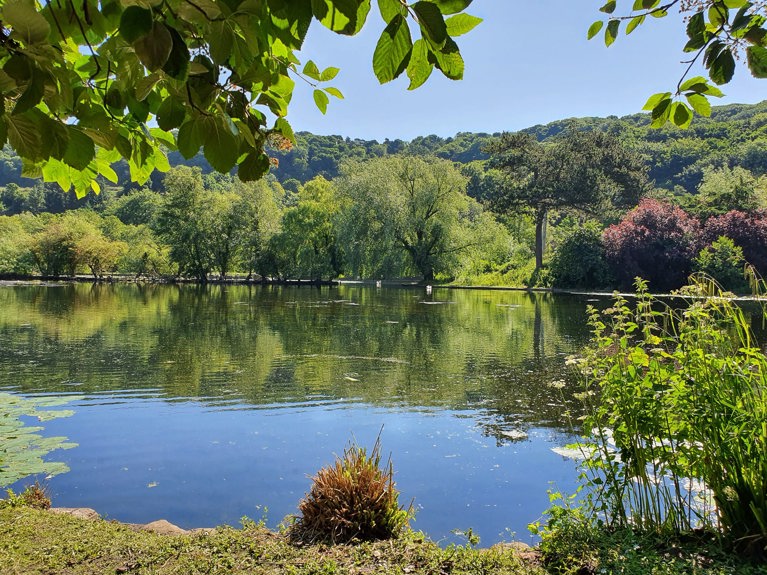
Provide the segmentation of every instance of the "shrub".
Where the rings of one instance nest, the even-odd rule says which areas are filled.
[[[27,507],[46,510],[51,508],[51,501],[47,489],[36,481],[33,485],[27,486],[23,492],[17,494],[11,489],[7,489],[7,499],[0,501],[0,507]]]
[[[292,528],[293,534],[298,539],[312,541],[321,540],[336,543],[342,543],[354,540],[376,540],[396,537],[407,527],[412,510],[400,508],[398,501],[399,494],[393,479],[393,469],[390,459],[382,470],[381,466],[380,437],[370,453],[352,442],[345,450],[342,457],[337,457],[333,465],[322,468],[313,479],[311,490],[299,504],[300,516]]]
[[[601,288],[610,286],[613,280],[606,260],[604,246],[602,242],[601,231],[596,225],[589,225],[576,229],[567,235],[552,257],[549,267],[553,285],[557,287],[588,288]]]
[[[753,266],[758,273],[763,276],[767,275],[767,211],[763,210],[748,212],[734,210],[717,217],[713,217],[708,219],[703,229],[702,237],[704,245],[709,245],[722,236],[732,239],[734,243],[742,249],[746,261]]]
[[[683,309],[671,309],[649,295],[643,282],[638,282],[637,301],[633,307],[622,297],[603,313],[590,309],[593,338],[583,365],[587,388],[583,397],[590,406],[586,424],[591,440],[584,448],[586,473],[591,489],[588,505],[594,520],[603,521],[611,528],[627,527],[660,534],[681,534],[700,527],[723,533],[736,548],[757,555],[767,553],[767,356],[753,341],[748,321],[733,301],[722,297],[713,284],[700,281],[681,292],[690,297]]]
[[[645,278],[653,290],[668,290],[680,287],[685,284],[692,268],[692,260],[698,252],[697,246],[700,226],[698,220],[691,217],[679,207],[652,199],[644,199],[617,224],[606,229],[603,236],[607,259],[621,287],[630,287],[636,277]]]
[[[694,268],[696,272],[701,272],[717,281],[722,288],[734,292],[743,292],[748,290],[749,286],[744,273],[746,263],[744,258],[742,249],[729,238],[721,236],[708,247],[704,248],[694,260]]]

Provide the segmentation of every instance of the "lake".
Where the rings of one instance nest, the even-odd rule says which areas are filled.
[[[380,433],[384,454],[391,454],[401,503],[415,502],[415,527],[439,542],[465,541],[451,531],[472,529],[486,546],[513,536],[528,541],[526,525],[548,508],[548,488],[571,492],[576,486],[576,464],[551,450],[574,440],[567,411],[577,416],[576,381],[559,390],[551,383],[571,378],[564,360],[587,342],[586,296],[500,291],[397,288],[344,285],[333,287],[49,284],[0,286],[0,389],[27,395],[70,395],[74,416],[45,423],[45,435],[65,435],[79,447],[52,453],[49,459],[66,462],[72,470],[47,481],[55,506],[91,507],[110,519],[141,523],[163,518],[186,528],[238,523],[244,515],[276,527],[310,488],[310,477],[353,439],[370,448]]]

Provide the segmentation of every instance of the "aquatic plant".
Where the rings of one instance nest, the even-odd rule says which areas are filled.
[[[381,468],[381,445],[379,436],[370,452],[353,442],[346,447],[342,456],[337,458],[333,465],[322,468],[313,479],[310,491],[299,504],[300,516],[292,527],[292,535],[298,539],[312,541],[319,540],[340,543],[356,540],[364,541],[395,538],[407,527],[411,514],[411,508],[403,509],[398,502],[399,493],[395,486],[391,459]]]
[[[44,457],[52,451],[58,449],[67,449],[77,446],[73,443],[68,443],[65,437],[44,437],[37,433],[44,428],[38,426],[27,426],[21,416],[33,417],[41,421],[72,415],[72,410],[59,410],[39,409],[65,404],[67,400],[59,398],[27,398],[5,392],[0,392],[0,487],[5,487],[29,476],[39,474],[54,475],[69,471],[65,463],[45,461]]]
[[[632,527],[658,533],[680,533],[702,528],[719,532],[738,549],[758,554],[767,552],[767,356],[756,346],[744,310],[723,295],[712,280],[698,279],[680,293],[686,298],[685,305],[672,307],[650,296],[644,282],[637,280],[636,302],[631,306],[626,298],[617,295],[613,306],[601,312],[589,309],[593,338],[581,365],[587,388],[581,396],[589,407],[586,425],[588,436],[584,468],[588,489],[587,507],[593,519],[610,527]]]

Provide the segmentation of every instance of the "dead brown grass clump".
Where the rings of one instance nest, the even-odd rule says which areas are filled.
[[[345,449],[342,457],[338,457],[333,465],[322,468],[313,479],[311,490],[299,504],[300,516],[291,529],[293,538],[305,541],[326,541],[334,543],[344,543],[354,540],[367,541],[392,538],[397,536],[407,527],[412,508],[404,509],[398,503],[399,493],[395,486],[391,461],[381,468],[381,446],[379,437],[369,455],[364,448],[352,443]]]

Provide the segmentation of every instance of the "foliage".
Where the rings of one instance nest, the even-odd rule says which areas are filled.
[[[742,249],[746,262],[753,266],[760,275],[767,275],[767,211],[761,210],[748,213],[734,210],[720,216],[709,218],[704,225],[702,232],[702,241],[703,245],[709,245],[722,235],[732,239],[735,244]]]
[[[725,236],[721,236],[710,245],[702,250],[694,260],[694,270],[712,278],[724,289],[732,292],[741,293],[748,291],[749,285],[744,272],[746,264],[741,247],[735,245],[733,241]]]
[[[698,221],[688,215],[680,208],[650,198],[642,200],[636,208],[624,216],[620,223],[608,227],[603,235],[607,259],[621,287],[628,287],[635,277],[641,277],[649,282],[653,290],[667,290],[681,287],[686,281],[692,269],[692,261],[697,252],[698,237],[700,226]]]
[[[548,212],[554,209],[573,209],[593,213],[603,212],[612,208],[629,207],[635,205],[645,190],[646,182],[645,171],[638,156],[622,146],[616,138],[601,132],[570,131],[550,144],[543,144],[527,133],[504,134],[486,147],[490,154],[489,171],[484,185],[489,186],[486,196],[493,211],[503,214],[518,208],[530,210],[534,215],[536,226],[536,269],[543,266],[544,229]]]
[[[702,217],[721,215],[732,210],[747,212],[752,211],[765,207],[765,198],[767,179],[755,177],[752,173],[739,166],[732,169],[725,167],[718,169],[707,168],[703,170],[703,178],[698,190],[698,205],[695,213]]]
[[[588,31],[588,38],[594,38],[604,27],[604,41],[608,47],[616,40],[623,22],[628,21],[624,32],[628,35],[649,18],[665,18],[673,7],[677,7],[684,18],[688,40],[684,47],[684,51],[692,54],[674,92],[657,93],[649,98],[643,109],[651,112],[653,125],[659,127],[670,121],[678,127],[687,128],[692,120],[693,112],[708,117],[712,111],[708,97],[721,97],[724,93],[702,76],[687,78],[694,63],[701,57],[709,78],[716,85],[726,84],[732,79],[736,66],[736,57],[739,51],[745,51],[748,69],[755,78],[767,78],[767,29],[763,26],[767,20],[765,3],[761,2],[749,2],[745,0],[700,0],[694,1],[670,0],[664,3],[659,0],[634,0],[630,14],[623,16],[613,16],[617,5],[617,0],[609,0],[599,9],[610,16],[606,23],[600,20],[593,23]]]
[[[83,4],[8,0],[2,7],[3,28],[0,37],[0,101],[0,147],[7,141],[25,162],[25,173],[57,182],[66,192],[73,187],[78,197],[101,190],[98,175],[116,183],[117,175],[110,165],[121,158],[128,162],[132,180],[143,184],[154,169],[168,170],[165,149],[178,149],[187,160],[203,149],[206,159],[216,171],[228,172],[236,166],[242,181],[257,179],[267,172],[271,163],[263,148],[267,139],[288,147],[295,136],[286,118],[296,76],[313,84],[316,106],[325,113],[330,96],[342,98],[341,92],[327,84],[339,71],[336,67],[321,69],[310,59],[301,68],[297,55],[314,19],[338,34],[354,35],[362,29],[372,5],[370,0],[346,0],[243,2],[225,0],[146,2],[84,0]],[[482,20],[462,12],[472,0],[428,0],[411,4],[382,0],[377,4],[386,25],[373,54],[373,70],[382,84],[407,72],[412,90],[425,83],[435,67],[451,80],[463,77],[464,62],[453,37],[469,31]],[[409,22],[415,23],[422,36],[413,42]],[[266,112],[277,117],[270,127]]]
[[[613,279],[607,263],[604,246],[602,242],[602,232],[599,226],[592,222],[576,229],[565,237],[561,244],[557,247],[548,266],[554,287],[589,288],[598,288],[612,285]]]
[[[161,205],[161,195],[146,188],[142,188],[137,190],[131,190],[127,193],[118,197],[113,201],[109,203],[105,211],[106,214],[113,215],[120,219],[123,223],[133,225],[152,225]]]
[[[26,398],[10,393],[0,392],[0,470],[0,487],[7,486],[27,477],[38,474],[55,475],[68,471],[68,467],[63,463],[47,461],[43,459],[48,453],[57,449],[68,449],[76,446],[67,442],[65,437],[44,437],[38,433],[44,428],[37,426],[27,426],[21,417],[33,417],[43,421],[71,415],[72,411],[42,409],[61,405],[67,401],[54,398]]]
[[[698,528],[720,530],[733,546],[756,555],[767,553],[767,395],[767,356],[755,345],[744,312],[707,281],[696,282],[682,292],[689,298],[682,309],[669,307],[647,294],[645,282],[637,281],[636,305],[632,308],[624,298],[617,297],[613,306],[601,313],[592,308],[589,312],[593,335],[582,369],[590,412],[585,422],[589,437],[583,448],[586,457],[584,468],[589,489],[588,510],[608,527],[633,527],[642,531],[679,534]]]
[[[329,541],[333,543],[343,543],[355,540],[364,541],[397,538],[407,526],[412,512],[400,507],[398,501],[399,493],[395,486],[391,460],[381,469],[381,446],[379,437],[369,455],[366,449],[352,443],[346,447],[342,457],[338,457],[333,465],[321,469],[313,479],[311,490],[299,504],[300,516],[292,528],[297,538],[310,541]]]
[[[51,505],[50,497],[45,488],[37,482],[26,487],[21,493],[17,494],[11,489],[7,489],[7,498],[0,501],[0,508],[27,507],[37,509],[49,509]]]

